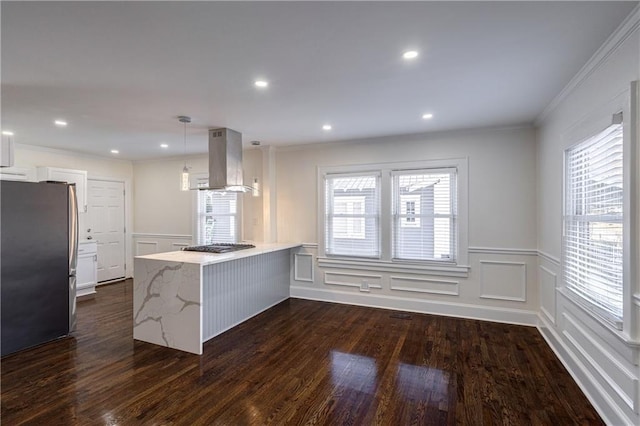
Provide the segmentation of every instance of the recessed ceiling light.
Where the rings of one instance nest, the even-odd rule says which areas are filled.
[[[56,126],[61,127],[65,127],[69,124],[65,121],[63,120],[55,120],[54,123]]]
[[[165,149],[169,147],[169,145],[165,143],[161,143],[163,144],[160,144],[160,147]]]
[[[14,132],[5,130],[6,131],[2,131],[2,134],[8,136],[13,136],[14,134]]]
[[[413,50],[408,50],[410,51],[405,51],[403,54],[403,58],[406,59],[415,59],[419,55],[417,51]]]
[[[269,83],[267,81],[263,80],[256,80],[254,83],[256,87],[260,88],[264,88],[268,87]]]
[[[322,129],[326,131],[330,131],[332,128],[333,127],[329,124],[326,124],[322,126]]]
[[[422,115],[422,118],[426,120],[428,119],[432,119],[433,118],[433,114],[429,113]]]
[[[113,150],[109,151],[113,154],[119,154],[119,150],[115,149],[111,149]]]

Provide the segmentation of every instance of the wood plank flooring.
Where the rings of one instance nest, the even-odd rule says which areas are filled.
[[[393,311],[290,299],[205,344],[203,357],[136,341],[132,337],[132,281],[98,288],[97,299],[78,304],[78,329],[72,338],[66,338],[1,359],[1,420],[3,425],[33,424],[44,425],[261,425],[265,424],[372,425],[456,424],[471,425],[547,425],[602,424],[601,419],[535,328],[418,314],[394,315]]]

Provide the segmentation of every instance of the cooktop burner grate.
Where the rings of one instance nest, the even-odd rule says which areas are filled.
[[[236,251],[246,249],[255,248],[255,246],[251,244],[244,244],[222,243],[215,243],[208,245],[195,246],[185,247],[181,249],[184,251],[205,252],[212,253],[224,253]]]

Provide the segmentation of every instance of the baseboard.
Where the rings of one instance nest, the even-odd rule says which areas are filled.
[[[126,278],[122,277],[124,278],[118,278],[116,279],[99,282],[96,284],[96,288],[97,287],[114,284],[124,281],[130,278]]]
[[[96,292],[94,290],[93,292],[81,295],[78,295],[76,298],[76,302],[80,302],[88,300],[94,300],[96,296]]]
[[[530,326],[538,326],[538,313],[533,311],[465,304],[452,302],[417,299],[412,299],[394,296],[370,294],[372,293],[363,294],[321,289],[315,289],[299,286],[291,286],[290,293],[292,298],[296,298],[353,305],[387,309],[471,319]]]
[[[572,352],[564,343],[562,339],[556,332],[553,327],[543,315],[539,315],[539,322],[538,329],[545,340],[598,413],[604,422],[609,425],[633,425],[634,421],[621,412],[615,403],[609,396],[605,390],[575,356]]]

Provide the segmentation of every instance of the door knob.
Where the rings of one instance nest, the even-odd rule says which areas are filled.
[[[87,236],[87,240],[92,240],[93,239],[92,236]]]

